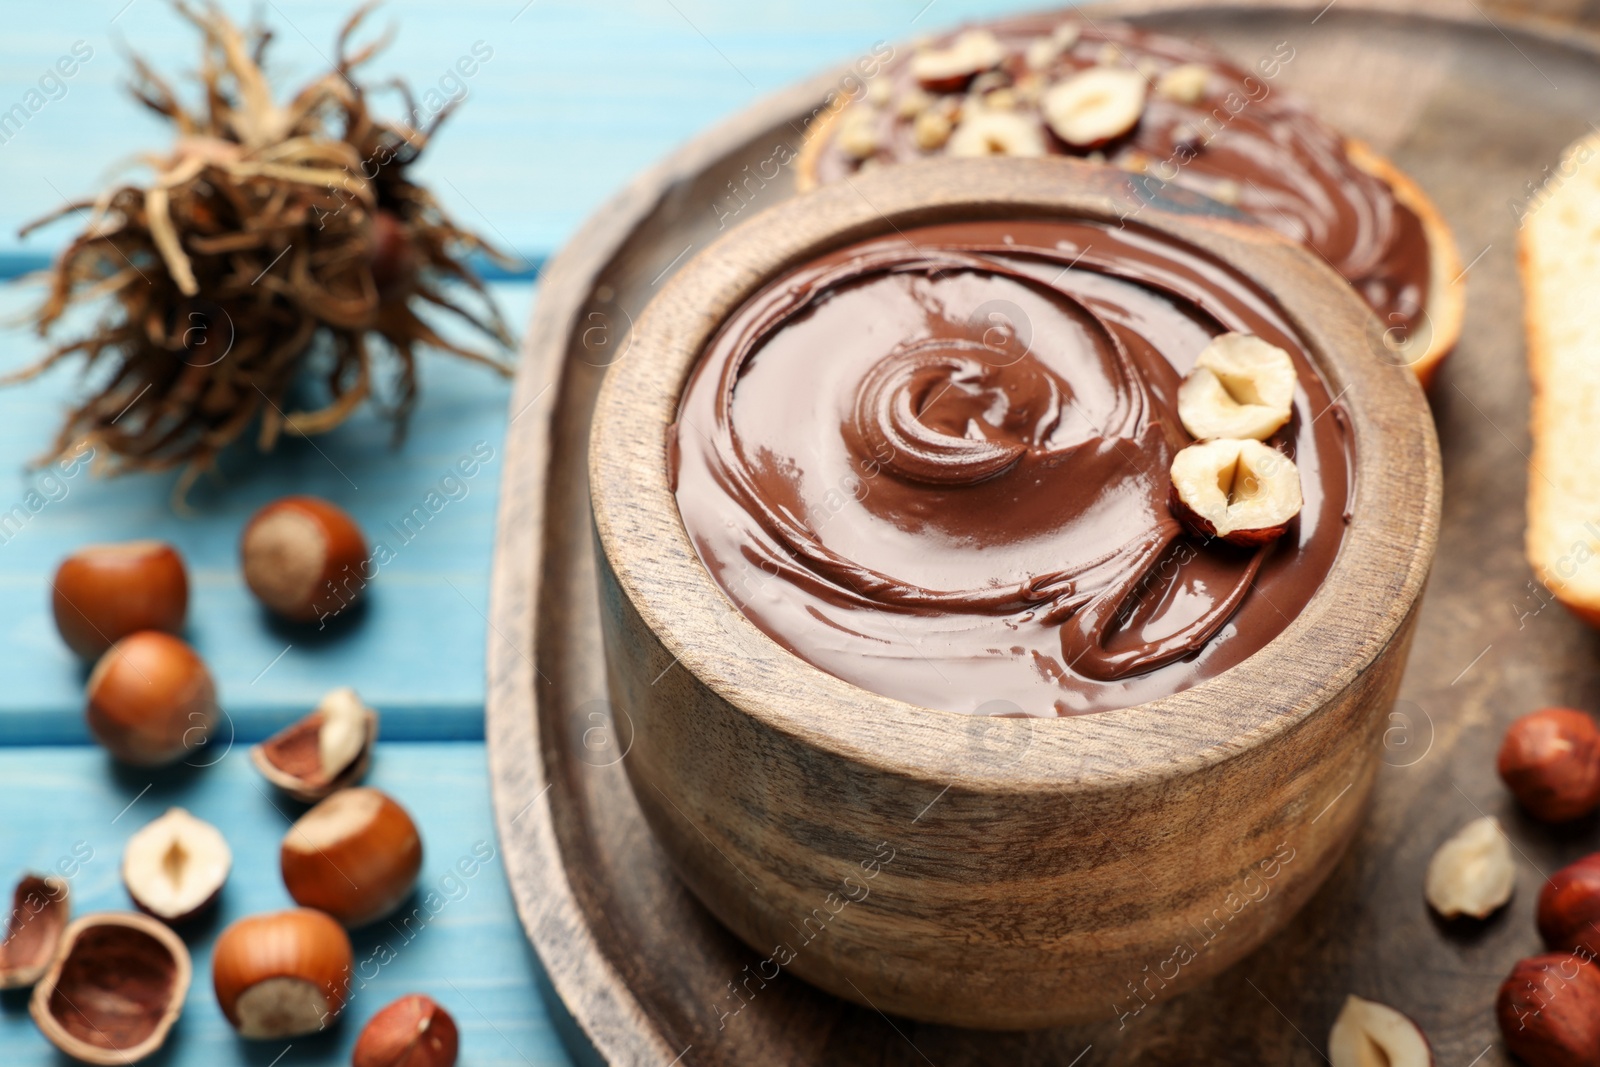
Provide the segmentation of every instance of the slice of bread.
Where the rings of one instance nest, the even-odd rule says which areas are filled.
[[[1600,408],[1600,311],[1593,296],[1600,285],[1600,133],[1570,145],[1524,219],[1519,241],[1519,265],[1523,284],[1528,356],[1533,388],[1531,424],[1534,447],[1530,462],[1526,551],[1535,573],[1560,601],[1592,625],[1600,626],[1600,464],[1592,440]]]
[[[1416,182],[1389,160],[1359,140],[1346,138],[1346,153],[1355,165],[1388,185],[1398,202],[1417,216],[1426,236],[1429,254],[1429,284],[1422,331],[1407,341],[1407,349],[1414,345],[1420,350],[1414,355],[1408,350],[1402,353],[1424,389],[1430,385],[1436,371],[1458,342],[1465,310],[1465,284],[1459,252],[1452,233],[1439,210]]]

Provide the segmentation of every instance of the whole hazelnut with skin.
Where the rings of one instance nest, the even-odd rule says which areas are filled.
[[[1548,953],[1519,961],[1500,988],[1496,1004],[1496,1017],[1509,1051],[1528,1067],[1588,1067],[1600,1061],[1600,971],[1593,959],[1565,953]]]
[[[182,631],[188,605],[188,580],[183,559],[170,544],[148,540],[114,544],[89,545],[77,550],[60,564],[52,581],[52,607],[56,625],[65,643],[78,655],[89,660],[100,655],[115,642],[139,630],[157,630],[175,634]]]
[[[428,996],[413,994],[399,999],[381,1010],[369,1021],[358,1038],[352,1057],[352,1067],[453,1067],[457,1060],[459,1043],[458,1030],[452,1017]]]
[[[362,531],[350,515],[330,502],[313,496],[289,496],[265,505],[249,520],[240,539],[244,579],[253,594],[270,610],[289,621],[310,622],[333,616],[357,602],[367,581],[362,569],[368,558],[368,547]]]
[[[1553,874],[1546,883],[1539,897],[1537,912],[1538,930],[1548,948],[1557,951],[1580,951],[1592,954],[1600,947],[1600,852],[1582,858]]]
[[[1506,733],[1497,761],[1498,773],[1520,804],[1534,817],[1547,822],[1564,822],[1589,814],[1600,806],[1600,730],[1590,716],[1577,710],[1553,707],[1535,711],[1516,720]]]
[[[213,985],[220,1009],[241,1036],[253,1039],[280,1039],[315,1033],[332,1024],[347,1003],[353,956],[349,938],[339,924],[321,912],[302,908],[248,917],[231,924],[219,937],[213,951]]]
[[[298,904],[325,912],[346,925],[354,928],[387,916],[397,908],[413,888],[422,864],[422,843],[415,824],[405,810],[389,796],[368,786],[340,790],[313,807],[290,828],[282,843],[280,857],[284,885]]]
[[[205,744],[216,724],[219,713],[213,679],[199,655],[181,639],[159,631],[142,631],[121,639],[103,654],[89,677],[86,689],[86,717],[91,734],[118,760],[137,766],[157,766],[171,763]]]

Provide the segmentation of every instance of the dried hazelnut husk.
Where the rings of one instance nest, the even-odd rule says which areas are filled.
[[[153,918],[137,913],[104,913],[85,916],[68,925],[53,963],[33,991],[29,1011],[44,1036],[65,1054],[88,1064],[115,1065],[136,1063],[158,1050],[181,1013],[193,971],[190,956],[182,941],[166,926]]]
[[[391,914],[411,892],[422,864],[423,850],[419,833],[409,814],[387,794],[366,786],[338,791],[306,812],[285,834],[279,857],[285,886],[297,904],[325,912],[351,928],[360,926]]]
[[[1584,857],[1552,874],[1541,891],[1537,909],[1537,926],[1546,946],[1554,951],[1584,952],[1594,956],[1600,948],[1600,852]]]
[[[365,1026],[357,1041],[352,1058],[352,1067],[453,1067],[457,1060],[459,1043],[457,1026],[450,1014],[426,995],[412,994],[401,998],[382,1009]]]
[[[60,878],[25,875],[19,881],[14,890],[11,910],[4,925],[4,936],[0,943],[0,989],[30,988],[44,975],[56,953],[69,919],[70,893],[67,882]]]
[[[1600,1061],[1600,975],[1593,958],[1566,953],[1548,953],[1519,961],[1499,990],[1496,1005],[1497,1020],[1508,1050],[1528,1067],[1590,1067]]]
[[[122,543],[89,545],[76,550],[59,565],[52,582],[52,609],[57,628],[65,643],[80,657],[92,660],[122,638],[141,630],[157,630],[175,634],[182,632],[188,605],[188,579],[183,559],[171,545],[159,541],[146,540]]]
[[[366,773],[378,733],[378,713],[365,706],[354,689],[345,687],[329,692],[310,714],[250,750],[253,764],[268,781],[302,803],[314,803],[359,781]]]
[[[1508,728],[1496,761],[1499,775],[1521,805],[1534,817],[1547,822],[1564,822],[1587,815],[1600,807],[1600,730],[1590,716],[1574,709],[1550,707],[1522,716]]]
[[[218,938],[213,953],[213,986],[221,1010],[241,1036],[252,1039],[280,1039],[315,1033],[334,1023],[347,1002],[353,961],[352,946],[343,928],[328,915],[309,909],[301,908],[243,918],[229,926]]]

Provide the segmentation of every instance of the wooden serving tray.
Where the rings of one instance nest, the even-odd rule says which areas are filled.
[[[1428,1033],[1440,1064],[1508,1064],[1491,1015],[1495,990],[1516,959],[1539,950],[1531,912],[1545,874],[1600,845],[1600,822],[1553,831],[1521,817],[1494,775],[1493,759],[1503,727],[1518,714],[1551,702],[1600,709],[1595,635],[1544,599],[1522,556],[1528,401],[1515,256],[1517,216],[1563,146],[1585,130],[1600,93],[1600,39],[1573,29],[1486,13],[1471,0],[1403,12],[1381,0],[1267,4],[1134,4],[1088,9],[1091,17],[1122,17],[1172,33],[1205,36],[1246,65],[1286,40],[1296,51],[1278,83],[1308,96],[1324,117],[1393,158],[1431,193],[1455,230],[1470,277],[1463,343],[1439,376],[1432,397],[1445,459],[1445,514],[1438,555],[1370,817],[1354,847],[1310,905],[1273,942],[1196,992],[1138,1010],[1129,988],[1107,989],[1105,1024],[1023,1034],[962,1031],[898,1020],[832,998],[786,975],[765,983],[752,976],[759,958],[719,927],[677,881],[643,823],[627,783],[604,676],[585,462],[591,408],[605,367],[627,358],[627,326],[666,277],[728,225],[791,194],[791,174],[744,184],[746,207],[729,190],[798,136],[837,73],[778,94],[695,140],[640,177],[593,217],[545,272],[513,402],[494,573],[489,644],[488,740],[499,831],[519,913],[587,1056],[609,1064],[907,1065],[1308,1064],[1323,1062],[1328,1029],[1348,993],[1388,1002],[1412,1015]],[[1421,898],[1423,867],[1441,840],[1478,814],[1498,815],[1518,848],[1520,873],[1514,902],[1488,923],[1461,927],[1434,921]]]

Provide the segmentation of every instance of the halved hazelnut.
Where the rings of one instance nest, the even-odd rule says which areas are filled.
[[[252,593],[273,612],[291,621],[310,622],[337,614],[358,601],[367,581],[362,569],[369,556],[365,537],[353,518],[331,502],[312,496],[289,496],[260,508],[245,527],[241,540],[243,575]]]
[[[124,847],[121,878],[133,902],[142,910],[172,925],[196,916],[216,901],[230,873],[232,856],[227,842],[216,828],[176,806],[135,833]]]
[[[1005,56],[1005,49],[989,30],[977,29],[962,33],[946,48],[923,48],[912,57],[911,74],[923,89],[938,92],[952,92],[960,90],[976,75],[1000,65]]]
[[[352,1055],[352,1067],[453,1067],[457,1060],[459,1044],[458,1029],[452,1017],[429,997],[414,993],[393,1002],[374,1015],[361,1032]]]
[[[97,657],[118,640],[140,630],[158,630],[175,634],[182,631],[188,605],[188,581],[183,559],[171,545],[159,541],[147,540],[115,544],[88,545],[77,550],[59,565],[52,582],[52,609],[57,628],[71,651],[84,658]]]
[[[1479,919],[1485,918],[1508,902],[1514,890],[1516,872],[1509,843],[1497,819],[1484,816],[1469,823],[1440,846],[1431,859],[1425,875],[1425,899],[1443,917],[1452,918],[1464,915]]]
[[[1007,156],[1022,157],[1038,157],[1046,154],[1046,146],[1042,132],[1033,116],[1017,112],[976,107],[970,108],[950,136],[946,148],[947,154],[957,157]]]
[[[1231,544],[1248,547],[1262,545],[1283,535],[1303,504],[1297,468],[1288,457],[1256,440],[1223,439],[1189,446],[1177,452],[1170,469],[1172,484],[1169,504],[1175,516],[1200,537],[1219,537]]]
[[[1600,1061],[1600,974],[1593,959],[1566,953],[1549,953],[1520,960],[1501,986],[1496,1001],[1497,1020],[1508,1050],[1528,1067],[1586,1067]]]
[[[358,781],[365,774],[378,733],[378,714],[364,705],[355,690],[345,687],[329,692],[311,713],[250,750],[252,762],[268,781],[301,802],[314,803]]]
[[[213,679],[199,655],[181,639],[159,631],[142,631],[120,639],[98,661],[87,682],[86,718],[92,735],[117,759],[140,767],[165,765],[206,744],[220,714]]]
[[[14,889],[11,913],[7,917],[0,946],[0,990],[26,988],[36,984],[47,970],[56,953],[69,919],[70,909],[70,893],[68,883],[61,878],[24,875]]]
[[[390,914],[409,895],[422,865],[422,843],[414,822],[404,809],[387,794],[365,786],[338,791],[306,812],[287,832],[279,855],[285,887],[298,904],[324,911],[349,927],[361,926]]]
[[[162,923],[137,913],[104,913],[82,917],[66,928],[58,954],[31,994],[30,1013],[43,1035],[64,1053],[86,1063],[102,1065],[134,1064],[159,1049],[182,1010],[193,970],[190,956],[182,941]]]
[[[1388,1006],[1351,995],[1346,1000],[1329,1036],[1329,1060],[1332,1067],[1429,1067],[1434,1062],[1430,1045],[1418,1026],[1406,1015]]]
[[[1547,947],[1556,951],[1583,951],[1592,955],[1600,954],[1600,853],[1593,853],[1551,874],[1540,894],[1537,910],[1538,929]]]
[[[1590,716],[1578,710],[1554,707],[1542,709],[1522,716],[1508,728],[1497,758],[1497,772],[1521,805],[1533,816],[1546,822],[1564,822],[1584,816],[1600,807],[1600,730]]]
[[[1289,353],[1253,335],[1227,333],[1214,338],[1199,355],[1193,368],[1180,387],[1177,396],[1179,416],[1186,430],[1197,440],[1228,438],[1265,440],[1290,420],[1298,377]]]
[[[279,1039],[315,1033],[335,1021],[347,1002],[353,957],[349,937],[336,921],[318,911],[302,908],[248,917],[235,922],[220,934],[213,951],[213,986],[221,1010],[241,1036],[253,1039]]]
[[[1204,97],[1210,77],[1210,70],[1202,64],[1190,63],[1170,68],[1159,75],[1156,84],[1156,91],[1159,96],[1177,102],[1191,105],[1199,103]]]
[[[1041,108],[1046,122],[1055,134],[1070,145],[1086,148],[1102,145],[1129,132],[1138,122],[1144,110],[1147,88],[1146,79],[1134,69],[1095,66],[1051,87],[1042,97]]]

